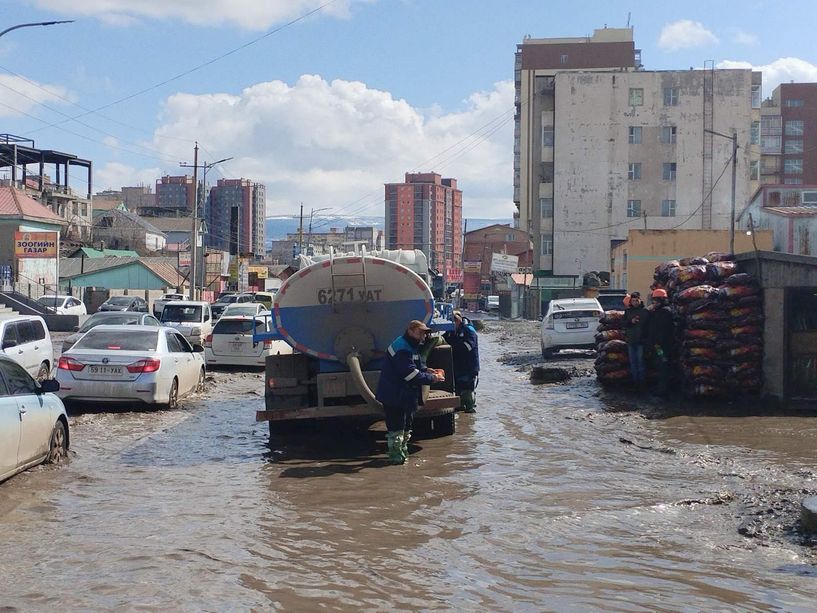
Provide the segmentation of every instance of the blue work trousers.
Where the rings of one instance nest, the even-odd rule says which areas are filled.
[[[644,345],[640,343],[628,343],[628,349],[631,375],[633,382],[638,385],[645,382],[646,377],[644,355]]]

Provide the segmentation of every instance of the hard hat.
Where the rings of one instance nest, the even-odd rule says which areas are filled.
[[[651,297],[654,298],[668,298],[668,295],[666,290],[661,288],[657,288],[652,291]]]
[[[631,304],[631,296],[630,294],[626,294],[623,300],[624,306],[628,308],[629,308]]]

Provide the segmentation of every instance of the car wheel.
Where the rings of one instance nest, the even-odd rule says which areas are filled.
[[[200,393],[204,390],[206,381],[206,373],[205,368],[201,368],[199,377],[195,391]]]
[[[49,377],[50,373],[50,368],[48,362],[43,361],[40,367],[36,376],[36,381],[41,382]]]
[[[50,440],[48,455],[46,459],[46,463],[60,463],[63,459],[67,458],[68,444],[68,439],[65,426],[62,420],[58,420],[53,428]]]
[[[558,350],[553,348],[545,348],[543,344],[542,349],[542,357],[545,359],[549,359],[553,357],[555,357],[554,356]]]
[[[174,410],[178,408],[178,381],[175,377],[172,382],[171,387],[169,392],[168,401],[164,407],[167,410]]]

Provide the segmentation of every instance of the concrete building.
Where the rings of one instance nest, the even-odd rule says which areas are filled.
[[[249,255],[261,258],[265,252],[265,234],[266,200],[265,185],[243,179],[218,179],[216,186],[211,188],[202,216],[206,223],[205,244],[209,247],[226,251],[234,255]]]
[[[611,250],[634,226],[650,229],[715,229],[728,227],[731,196],[729,169],[731,142],[705,131],[712,130],[730,137],[734,129],[738,137],[737,208],[747,201],[759,179],[760,144],[752,144],[752,127],[760,125],[760,74],[745,70],[644,71],[630,30],[603,29],[588,39],[524,40],[517,52],[517,131],[515,163],[515,193],[519,227],[530,231],[534,245],[534,269],[538,277],[580,276],[589,271],[609,271]]]
[[[817,290],[817,257],[761,251],[741,254],[736,258],[741,269],[759,279],[763,290],[764,310],[764,352],[763,363],[764,393],[779,399],[789,405],[813,409],[817,400]]]
[[[817,83],[789,83],[779,85],[768,99],[764,100],[761,109],[760,140],[762,157],[760,173],[762,182],[768,184],[817,185]]]
[[[140,185],[138,186],[123,186],[121,189],[121,198],[127,209],[134,212],[139,212],[142,208],[150,209],[156,207],[156,195],[152,190],[151,185]]]
[[[192,176],[174,176],[166,175],[156,181],[155,194],[155,199],[147,198],[137,199],[141,204],[135,207],[137,214],[144,216],[188,216],[192,214],[195,205],[196,191]],[[129,201],[133,204],[134,197],[130,194]]]
[[[131,249],[145,255],[166,249],[166,237],[164,233],[153,225],[146,219],[141,217],[134,213],[117,209],[112,209],[99,216],[95,221],[94,230],[94,241],[115,249]]]
[[[655,269],[658,265],[671,260],[689,257],[703,256],[711,252],[727,252],[729,244],[729,230],[629,230],[627,241],[619,244],[612,250],[611,274],[610,283],[611,287],[641,292],[645,296],[653,282]],[[773,242],[772,231],[762,230],[755,233],[754,237],[747,235],[743,230],[735,233],[735,250],[739,253],[753,251],[756,244],[759,250],[770,250]]]
[[[462,276],[462,191],[457,188],[457,179],[443,178],[440,174],[433,173],[405,173],[405,183],[391,183],[385,185],[385,233],[387,249],[418,249],[424,252],[428,258],[430,267],[443,273],[447,283]]]
[[[788,185],[763,185],[756,193],[746,208],[739,213],[737,225],[741,232],[751,230],[770,230],[773,234],[773,251],[801,255],[817,255],[817,185]]]
[[[495,224],[480,229],[467,232],[464,238],[463,273],[463,299],[469,304],[476,306],[481,299],[496,293],[497,278],[491,271],[492,253],[500,253],[518,257],[518,264],[521,269],[531,267],[531,243],[527,232],[505,225]]]

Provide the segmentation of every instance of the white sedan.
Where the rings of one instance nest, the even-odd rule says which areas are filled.
[[[267,356],[279,354],[289,354],[293,352],[291,346],[282,340],[267,339],[257,343],[253,342],[253,330],[259,333],[271,333],[271,317],[232,316],[226,313],[219,320],[205,343],[205,358],[208,365],[217,366],[265,366]]]
[[[230,316],[249,316],[249,317],[265,315],[269,315],[269,309],[263,303],[257,302],[259,303],[232,303],[227,306],[222,313],[221,317]]]
[[[202,347],[198,345],[191,346],[182,334],[172,328],[135,325],[100,325],[90,330],[70,349],[61,356],[58,363],[56,377],[60,384],[59,396],[67,403],[88,402],[123,403],[129,404],[142,403],[173,409],[177,407],[179,398],[203,389],[206,374]]]
[[[55,380],[45,380],[39,385],[19,364],[4,356],[0,356],[0,423],[0,481],[42,462],[59,462],[67,456],[69,441],[68,421],[63,403],[52,393],[59,388]]]
[[[87,310],[83,302],[78,299],[68,295],[43,295],[36,302],[52,310],[59,315],[87,315]]]

